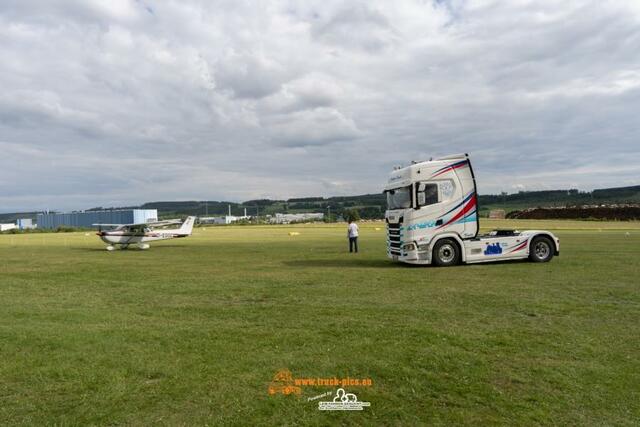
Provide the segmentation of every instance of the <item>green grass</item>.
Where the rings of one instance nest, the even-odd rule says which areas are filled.
[[[482,424],[637,425],[640,413],[640,224],[567,221],[484,221],[487,226],[554,229],[561,240],[561,256],[546,264],[519,262],[462,266],[450,268],[415,267],[393,264],[385,258],[384,228],[379,224],[361,224],[361,254],[346,254],[345,226],[210,227],[196,230],[191,238],[157,243],[147,251],[131,250],[108,253],[96,236],[83,233],[0,235],[0,425],[112,425],[116,424],[217,425],[349,424],[354,425]],[[359,413],[320,412],[307,398],[334,388],[304,388],[302,397],[267,394],[271,376],[285,367],[296,377],[372,377],[373,387],[347,388],[372,405]]]

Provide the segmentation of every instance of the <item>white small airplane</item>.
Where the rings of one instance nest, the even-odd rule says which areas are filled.
[[[181,223],[181,220],[170,220],[133,224],[92,224],[99,227],[97,234],[104,242],[109,245],[105,248],[109,251],[115,250],[115,245],[120,245],[121,249],[127,249],[130,244],[137,244],[140,249],[148,249],[150,245],[146,242],[191,236],[192,231],[195,220],[195,216],[190,216],[181,224],[180,228],[170,229],[161,228],[156,230],[156,228]],[[101,227],[114,227],[113,229],[102,231]]]

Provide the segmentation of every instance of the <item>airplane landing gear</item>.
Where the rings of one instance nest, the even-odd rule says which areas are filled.
[[[141,249],[144,250],[149,249],[150,245],[149,244],[141,243],[137,246]]]
[[[106,247],[107,252],[108,251],[112,251],[115,250],[115,247],[112,245],[110,245]]]

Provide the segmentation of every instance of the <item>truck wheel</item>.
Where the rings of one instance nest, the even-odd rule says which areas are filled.
[[[554,247],[552,241],[547,237],[542,236],[538,236],[533,239],[530,245],[529,258],[532,262],[548,262],[553,258],[554,254]]]
[[[442,239],[437,242],[433,250],[433,263],[438,266],[450,266],[458,264],[460,259],[460,252],[459,248],[457,244],[454,240],[448,239]]]

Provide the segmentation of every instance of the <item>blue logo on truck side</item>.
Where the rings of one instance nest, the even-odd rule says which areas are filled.
[[[493,244],[488,244],[484,252],[485,255],[497,255],[502,254],[502,248],[500,244],[501,243],[495,243]]]
[[[435,221],[428,221],[426,222],[425,222],[414,224],[407,226],[407,231],[410,231],[418,229],[423,229],[428,228],[435,227]]]

